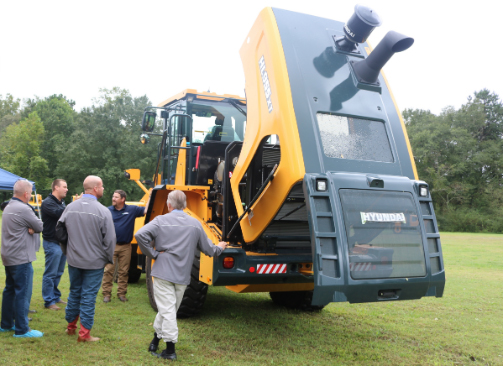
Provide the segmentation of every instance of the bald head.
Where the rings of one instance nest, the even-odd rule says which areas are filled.
[[[30,200],[33,187],[32,183],[26,180],[19,180],[14,184],[13,191],[13,196],[21,200],[26,203]]]
[[[100,177],[91,175],[87,176],[83,183],[83,187],[85,192],[85,194],[90,194],[96,196],[98,199],[102,197],[104,189],[102,181]]]

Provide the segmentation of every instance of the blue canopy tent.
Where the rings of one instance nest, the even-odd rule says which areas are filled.
[[[14,185],[16,181],[20,179],[25,179],[12,173],[0,168],[0,191],[12,191]],[[36,190],[34,182],[30,181],[33,185],[33,190]]]
[[[14,184],[15,184],[17,180],[21,179],[25,179],[12,173],[0,168],[0,191],[7,192],[9,191],[13,191]],[[35,193],[35,198],[38,206],[38,197],[36,193],[35,183],[31,181],[29,182],[33,184],[33,189]]]

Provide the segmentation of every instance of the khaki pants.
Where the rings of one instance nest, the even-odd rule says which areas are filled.
[[[131,244],[127,244],[123,245],[116,245],[113,259],[115,264],[107,264],[104,273],[102,286],[103,296],[111,296],[111,293],[113,285],[113,277],[116,263],[118,263],[118,278],[117,282],[118,286],[117,293],[118,296],[125,296],[127,292],[128,277],[131,258]]]
[[[176,343],[178,339],[178,332],[176,316],[177,311],[181,303],[185,290],[187,286],[177,284],[157,278],[153,278],[154,298],[155,298],[158,310],[153,326],[158,338],[164,340],[164,342],[171,342]]]

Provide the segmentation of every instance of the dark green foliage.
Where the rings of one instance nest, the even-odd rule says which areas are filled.
[[[47,161],[41,155],[41,146],[43,142],[44,130],[43,123],[36,112],[32,112],[24,119],[17,123],[10,124],[5,130],[0,139],[0,155],[1,167],[13,173],[36,182],[41,187],[47,185],[48,181],[47,177],[48,173]]]
[[[123,189],[128,195],[128,200],[140,199],[144,194],[134,182],[128,181],[124,176],[124,170],[131,168],[141,168],[143,178],[149,179],[155,165],[156,149],[155,144],[144,146],[138,141],[141,133],[141,121],[144,109],[151,104],[146,96],[134,98],[125,90],[115,88],[111,90],[101,89],[102,95],[95,102],[93,106],[82,110],[77,117],[74,132],[61,144],[57,148],[58,155],[62,156],[55,171],[57,175],[66,179],[71,193],[82,192],[82,183],[85,177],[90,174],[100,176],[103,180],[105,192],[102,202],[107,205],[111,204],[111,197],[115,189]]]
[[[438,116],[423,110],[404,110],[404,115],[418,170],[419,178],[429,183],[439,223],[442,231],[471,231],[502,232],[503,228],[503,190],[502,186],[503,162],[503,106],[497,95],[486,90],[475,93],[459,110],[447,108]]]
[[[19,101],[8,94],[5,100],[0,97],[0,122],[9,117],[10,133],[1,133],[4,143],[1,153],[0,167],[35,181],[39,192],[45,197],[50,191],[49,187],[53,179],[60,178],[67,180],[69,191],[67,201],[71,201],[71,195],[82,192],[82,183],[87,175],[98,175],[103,179],[105,190],[104,196],[101,201],[107,205],[111,204],[111,197],[115,189],[124,189],[128,195],[128,200],[138,200],[144,195],[134,182],[127,180],[124,176],[124,170],[131,168],[139,168],[142,172],[142,179],[152,179],[157,153],[157,144],[142,145],[139,141],[143,111],[151,103],[146,96],[132,97],[127,90],[117,88],[100,90],[101,94],[94,102],[92,106],[77,112],[73,110],[75,102],[62,95],[55,95],[42,99],[38,98],[25,100],[23,110],[19,109]],[[35,123],[36,128],[26,126]],[[13,143],[4,144],[8,140]],[[22,122],[16,125],[22,117]]]

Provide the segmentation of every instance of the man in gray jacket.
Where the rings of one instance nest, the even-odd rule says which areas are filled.
[[[24,338],[29,337],[42,337],[43,333],[39,331],[30,329],[27,316],[29,307],[28,297],[32,297],[29,290],[32,279],[33,270],[32,263],[37,258],[35,253],[40,242],[34,233],[40,233],[43,228],[42,222],[35,214],[31,207],[27,204],[31,198],[32,184],[26,180],[18,180],[13,186],[13,197],[4,211],[2,216],[1,249],[2,262],[5,267],[6,283],[3,293],[1,323],[0,332],[15,331],[14,337]]]
[[[65,318],[69,324],[66,330],[67,335],[74,335],[77,328],[77,322],[80,316],[81,324],[78,338],[78,342],[99,341],[99,338],[90,336],[90,331],[94,323],[95,305],[97,294],[101,285],[104,269],[107,263],[113,263],[113,257],[116,239],[114,226],[110,210],[97,201],[103,195],[104,189],[102,181],[98,176],[89,176],[83,181],[84,193],[81,198],[69,204],[58,221],[58,225],[65,224],[68,235],[68,239],[66,252],[70,282],[70,289]]]
[[[168,209],[168,214],[158,216],[136,232],[135,237],[143,253],[156,260],[151,273],[154,278],[154,295],[158,310],[153,326],[155,331],[149,350],[152,354],[164,359],[176,360],[175,345],[178,338],[178,331],[176,319],[176,314],[181,302],[185,289],[190,282],[190,274],[195,254],[195,250],[199,250],[209,256],[220,255],[227,245],[224,241],[215,246],[208,238],[200,222],[183,212],[186,207],[186,196],[182,191],[176,190],[169,193],[167,201]],[[158,348],[158,344],[161,337],[166,343],[166,349],[159,354],[154,353]],[[151,244],[155,239],[155,250]]]

